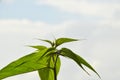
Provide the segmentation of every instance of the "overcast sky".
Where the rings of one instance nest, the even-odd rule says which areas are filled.
[[[102,78],[102,80],[116,80],[120,79],[120,24],[120,0],[0,0],[0,69],[2,68],[10,62],[11,62],[21,57],[34,51],[35,50],[25,46],[28,45],[35,45],[46,44],[37,40],[38,38],[47,39],[54,39],[55,36],[57,38],[62,37],[69,37],[81,39],[86,39],[86,40],[78,42],[71,43],[60,46],[63,47],[67,47],[71,49],[78,54],[86,59],[96,70],[100,75]],[[59,76],[58,75],[58,80],[100,80],[96,75],[96,74],[91,71],[88,69],[86,69],[90,72],[91,76],[89,76],[81,69],[72,60],[61,57],[62,63],[62,64]],[[39,80],[39,78],[37,72],[33,72],[25,74],[24,74],[7,78],[3,80]]]

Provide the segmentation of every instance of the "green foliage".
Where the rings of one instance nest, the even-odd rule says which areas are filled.
[[[58,38],[56,41],[56,47],[64,43],[75,41],[78,41],[78,39],[65,38]]]
[[[33,53],[23,57],[9,64],[1,70],[0,71],[0,80],[7,77],[12,76],[19,74],[25,73],[37,70],[42,68],[47,67],[46,64],[47,60],[46,62],[46,58],[42,58],[40,61],[41,56],[45,53],[46,53],[47,49],[44,49],[44,50],[36,52]]]
[[[41,80],[54,80],[54,75],[55,77],[54,72],[54,62],[52,58],[52,56],[49,60],[49,63],[47,68],[45,68],[38,70],[38,72],[40,76]],[[56,65],[56,76],[58,74],[60,67],[60,58],[58,58]]]
[[[56,47],[60,46],[61,44],[74,41],[78,41],[77,39],[65,38],[59,38],[54,41],[53,42],[49,40],[47,40],[39,39],[41,40],[50,44],[51,44],[51,47],[48,48],[48,47],[40,45],[34,46],[29,46],[38,50],[34,50],[36,51],[23,57],[7,65],[7,66],[0,70],[0,80],[1,80],[8,77],[21,74],[30,72],[34,71],[38,71],[39,76],[41,80],[57,80],[57,76],[59,72],[61,64],[60,56],[67,57],[75,61],[80,67],[81,68],[86,72],[89,74],[84,68],[82,65],[86,66],[87,67],[94,72],[100,77],[99,75],[91,65],[81,57],[73,52],[69,49],[65,48],[63,48],[59,50],[58,51]]]
[[[48,43],[51,44],[52,47],[54,44],[53,42],[49,40],[39,39],[40,40]]]
[[[42,50],[48,47],[44,46],[38,45],[36,46],[28,46],[39,50]]]
[[[65,48],[62,48],[61,51],[61,55],[69,58],[75,61],[88,75],[89,73],[83,68],[82,64],[83,65],[90,69],[94,72],[100,77],[99,75],[90,64],[81,57],[73,52],[69,49]]]

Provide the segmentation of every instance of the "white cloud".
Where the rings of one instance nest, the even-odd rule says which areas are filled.
[[[120,71],[118,68],[120,67],[119,60],[120,54],[119,56],[120,51],[119,50],[120,44],[119,40],[120,40],[120,36],[119,39],[111,39],[114,37],[111,38],[103,41],[99,41],[92,45],[94,46],[92,47],[91,48],[93,54],[92,56],[93,62],[96,61],[95,65],[96,67],[99,71],[100,72],[103,79],[107,80],[110,79],[108,80],[113,80],[118,79],[119,74],[120,75],[119,71]],[[114,76],[113,74],[114,72]],[[108,76],[109,74],[109,78]]]
[[[102,27],[103,24],[103,26],[116,28],[120,28],[120,20],[118,20],[113,18],[109,18],[104,20],[103,19],[100,23]]]
[[[29,20],[25,19],[19,20],[15,19],[12,19],[8,20],[0,20],[0,33],[22,33],[20,34],[26,33],[24,34],[28,33],[27,34],[39,33],[43,35],[45,35],[49,33],[53,33],[58,31],[59,29],[59,31],[65,28],[65,24],[64,23],[62,24],[55,24],[57,25],[53,24],[49,24],[39,21],[34,21],[36,22]]]
[[[39,4],[43,4],[52,6],[64,11],[66,11],[79,14],[88,15],[100,16],[107,17],[111,17],[116,9],[120,9],[120,7],[119,3],[111,4],[113,3],[106,3],[102,2],[104,3],[100,2],[102,3],[96,3],[84,0],[40,0],[36,3]]]

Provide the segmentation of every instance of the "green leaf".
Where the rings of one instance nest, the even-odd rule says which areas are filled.
[[[56,65],[56,68],[57,76],[60,70],[61,62],[60,57],[58,57]]]
[[[78,39],[66,38],[58,38],[56,41],[56,47],[64,43],[75,41],[78,41]]]
[[[46,53],[48,53],[46,52],[50,50],[48,49],[43,49],[45,50],[35,52],[31,54],[25,56],[9,64],[1,70],[0,71],[0,80],[8,77],[16,75],[25,73],[35,71],[39,69],[47,67],[47,63],[48,65],[47,61],[49,57],[48,55],[47,57],[45,56],[44,58],[40,58]]]
[[[48,48],[45,46],[38,45],[36,46],[28,46],[39,50],[41,50]]]
[[[52,55],[49,60],[48,66],[49,67],[38,70],[39,75],[41,79],[42,80],[54,80],[54,75],[55,77],[54,73],[54,69],[52,68],[54,68],[54,64],[53,55]],[[56,72],[57,74],[55,75],[58,75],[60,68],[60,64],[61,64],[59,56],[57,59],[56,68]],[[54,57],[55,58],[56,58],[55,54]]]
[[[53,45],[53,42],[49,40],[39,39],[40,40],[48,43],[52,45]]]
[[[73,52],[69,49],[65,48],[62,48],[61,51],[61,55],[69,58],[73,60],[86,72],[87,71],[83,68],[82,64],[87,67],[94,72],[100,77],[99,75],[91,65],[81,57]]]
[[[47,67],[39,70],[38,70],[40,78],[40,80],[54,80],[54,71],[51,69]]]
[[[54,80],[54,76],[53,65],[53,61],[51,57],[48,59],[48,64],[46,68],[40,69],[38,71],[39,75],[41,80]],[[52,66],[51,67],[51,65],[52,65]]]

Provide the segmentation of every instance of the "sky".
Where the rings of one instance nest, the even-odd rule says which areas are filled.
[[[0,69],[1,69],[9,63],[17,59],[34,51],[34,49],[32,49],[26,46],[27,45],[41,45],[39,44],[48,45],[36,39],[48,39],[53,40],[55,36],[55,38],[63,37],[67,37],[81,39],[85,39],[85,40],[77,42],[71,43],[67,43],[59,47],[66,47],[72,49],[73,51],[81,56],[92,65],[95,69],[100,75],[102,79],[103,80],[118,80],[120,77],[120,61],[119,63],[120,57],[120,0],[0,0]],[[100,80],[97,75],[88,69],[86,68],[91,75],[91,76],[87,75],[82,69],[80,69],[78,65],[74,62],[72,60],[61,57],[62,65],[61,63],[61,68],[60,72],[58,76],[58,80]],[[39,80],[39,77],[36,71],[34,72],[28,73],[11,77],[4,79],[5,80]]]

